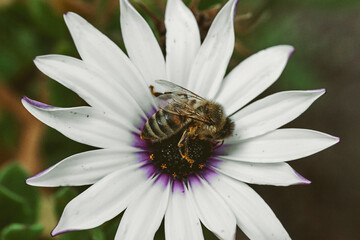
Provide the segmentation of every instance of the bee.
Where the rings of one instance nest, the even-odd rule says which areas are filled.
[[[140,137],[153,143],[160,142],[182,132],[181,138],[178,143],[179,152],[183,158],[189,162],[192,167],[193,160],[188,157],[188,143],[189,139],[197,139],[222,144],[225,139],[232,135],[234,128],[234,124],[230,117],[225,115],[223,107],[217,103],[207,100],[191,91],[173,83],[165,80],[156,80],[155,82],[169,91],[161,93],[154,91],[154,87],[150,86],[151,93],[155,96],[160,106],[160,109],[150,117],[144,126]],[[166,105],[162,108],[161,104]]]

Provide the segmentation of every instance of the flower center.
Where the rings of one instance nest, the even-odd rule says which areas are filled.
[[[149,145],[152,150],[150,157],[151,161],[156,167],[159,171],[170,175],[174,178],[185,180],[189,176],[200,173],[207,165],[208,159],[211,155],[214,148],[214,144],[210,142],[197,139],[189,139],[187,146],[188,151],[187,155],[188,159],[183,158],[179,150],[178,143],[181,137],[182,133],[181,131],[180,133],[160,142],[156,143],[150,143]],[[190,164],[189,159],[192,160]]]

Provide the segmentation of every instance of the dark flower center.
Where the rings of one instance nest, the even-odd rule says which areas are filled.
[[[160,172],[165,173],[170,175],[174,178],[181,180],[186,180],[187,177],[195,174],[199,174],[203,169],[207,167],[208,158],[210,157],[212,152],[214,148],[214,144],[210,142],[197,139],[189,139],[187,148],[188,148],[187,158],[193,160],[192,164],[187,160],[183,158],[179,151],[178,143],[181,137],[182,133],[181,131],[180,133],[162,141],[157,143],[149,143],[149,146],[152,151],[150,157],[151,161],[156,167]]]

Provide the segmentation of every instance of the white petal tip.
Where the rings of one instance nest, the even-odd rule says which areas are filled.
[[[331,145],[331,146],[336,144],[340,142],[340,138],[338,137],[333,137],[333,141]]]
[[[42,63],[42,59],[45,57],[43,56],[36,56],[33,61],[33,62],[39,69],[39,65]]]
[[[283,52],[286,56],[287,54],[288,58],[295,52],[295,48],[293,46],[289,45],[279,45],[271,47],[270,47],[264,50],[271,50],[269,49],[275,50],[281,52]]]
[[[56,233],[54,230],[49,234],[53,237],[54,237],[58,235],[60,233]]]
[[[294,173],[297,175],[300,180],[297,184],[298,185],[306,185],[311,184],[311,181],[307,179],[300,174],[296,171],[293,169]]]
[[[335,136],[328,135],[330,142],[329,140],[330,144],[329,142],[329,147],[338,143],[339,141],[340,143],[340,138]]]
[[[71,15],[74,16],[78,14],[75,13],[70,11],[63,14],[64,17],[71,16]]]
[[[31,178],[29,178],[25,180],[25,183],[28,185],[32,186],[31,183]]]
[[[26,181],[25,181],[27,185],[40,187],[44,187],[46,185],[41,184],[40,185],[38,180],[37,182],[38,177],[39,177],[44,173],[42,172],[38,173],[38,174],[26,179]]]
[[[70,16],[71,18],[72,13],[71,12],[67,12],[63,14],[63,17],[64,19],[66,23],[69,18]]]
[[[70,232],[73,230],[69,230],[57,231],[56,228],[51,232],[51,236],[54,237],[59,235],[63,233]]]
[[[34,186],[32,183],[32,178],[34,177],[31,177],[27,179],[26,178],[25,182],[27,185]]]
[[[78,19],[82,19],[83,18],[79,15],[73,12],[67,12],[63,14],[64,19],[67,25],[68,23],[69,25],[69,21]]]
[[[288,45],[289,49],[288,59],[289,58],[293,55],[294,52],[295,54],[295,48],[292,46]]]
[[[44,181],[38,179],[38,177],[41,177],[42,172],[34,176],[29,178],[25,181],[27,185],[31,186],[42,187],[51,187],[51,185],[45,184],[44,185]]]
[[[317,96],[318,97],[319,97],[326,93],[326,89],[316,89],[314,90],[308,90],[308,92],[313,94]]]
[[[61,218],[60,219],[58,223],[55,227],[50,234],[51,234],[52,237],[54,237],[64,233],[76,231],[80,231],[76,229],[67,229],[63,226],[60,226]]]
[[[55,108],[54,106],[48,105],[44,103],[38,102],[40,101],[33,100],[25,96],[23,97],[22,97],[21,101],[25,108],[30,107],[30,106],[33,107],[40,109],[44,109]]]

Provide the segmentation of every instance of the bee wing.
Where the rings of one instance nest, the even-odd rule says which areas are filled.
[[[156,97],[155,100],[156,105],[160,108],[163,109],[171,102],[173,101],[173,98],[171,94],[163,94],[161,95]]]
[[[197,101],[206,101],[205,99],[189,90],[178,85],[174,83],[164,80],[155,80],[155,82],[165,88],[167,91],[158,96],[156,99],[158,106],[169,113],[189,118],[203,122],[207,123],[211,123],[211,119],[198,110],[194,108],[194,106],[189,104],[189,100],[193,99]],[[172,103],[172,109],[166,108],[169,103]]]
[[[208,117],[202,112],[195,108],[194,107],[193,105],[189,104],[189,103],[188,99],[182,98],[175,94],[171,95],[172,104],[172,108],[170,109],[165,107],[163,110],[173,114],[200,121],[209,124],[211,123],[211,119]]]
[[[196,94],[191,91],[176,84],[166,80],[155,80],[155,82],[163,87],[169,91],[164,93],[168,93],[169,92],[181,96],[183,95],[188,97],[189,98],[193,98],[202,101],[206,101],[204,98]]]

